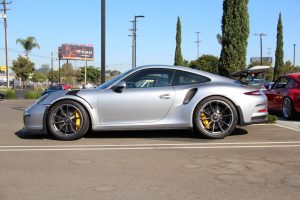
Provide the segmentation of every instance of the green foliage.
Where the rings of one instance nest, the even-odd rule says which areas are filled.
[[[9,89],[5,89],[7,90],[1,90],[0,92],[3,92],[5,94],[5,98],[8,99],[16,99],[16,94],[15,90]]]
[[[34,63],[32,63],[29,59],[25,57],[19,56],[17,60],[13,60],[13,67],[11,69],[15,72],[16,78],[21,78],[23,81],[28,79],[30,75],[34,72],[35,68],[34,67]]]
[[[175,52],[174,65],[177,66],[181,66],[185,63],[183,63],[183,58],[181,50],[181,24],[180,17],[178,17],[177,24],[176,41],[176,48]]]
[[[55,71],[51,71],[48,73],[48,77],[49,81],[54,82],[59,82],[59,74],[58,70],[53,70]]]
[[[32,49],[36,48],[40,48],[39,44],[36,42],[36,38],[32,36],[30,36],[24,39],[20,38],[16,40],[17,45],[19,42],[24,49],[26,53],[26,55],[27,59],[31,50],[32,52]]]
[[[101,78],[100,77],[100,70],[93,66],[88,66],[87,69],[87,82],[96,84],[99,83]],[[79,82],[84,82],[85,71],[85,67],[81,67],[79,70],[78,74],[77,72],[76,81]]]
[[[33,90],[35,91],[31,90],[29,90],[25,92],[24,98],[27,99],[38,99],[40,96],[41,98],[41,96],[43,92],[42,90]]]
[[[286,74],[299,72],[300,71],[298,67],[294,67],[292,63],[289,61],[287,61],[282,67],[280,71],[281,71],[281,74]]]
[[[39,72],[35,71],[32,76],[32,81],[35,82],[45,82],[48,78],[46,74]]]
[[[73,67],[71,63],[66,63],[62,65],[61,71],[62,83],[64,83],[71,84],[75,82],[75,78],[77,74],[77,71],[73,69]]]
[[[217,36],[222,43],[222,48],[219,63],[219,75],[227,76],[235,72],[242,70],[246,67],[246,59],[249,31],[249,23],[248,4],[248,0],[224,0],[223,5],[222,30],[222,36]]]
[[[205,71],[216,74],[218,73],[218,61],[219,63],[218,57],[211,55],[202,55],[202,56],[197,59],[198,60],[192,61],[190,62],[189,67],[200,70]]]
[[[274,115],[268,114],[267,119],[269,120],[265,123],[268,123],[272,124],[276,123],[276,122],[278,119],[278,117]]]
[[[282,71],[281,67],[282,67],[284,63],[284,59],[283,42],[283,28],[282,23],[281,14],[280,12],[277,27],[277,42],[275,54],[275,61],[274,74],[273,81],[277,80],[277,79],[281,74],[282,76]]]

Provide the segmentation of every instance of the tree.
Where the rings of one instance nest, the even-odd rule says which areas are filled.
[[[287,61],[282,67],[281,72],[281,74],[286,74],[299,72],[299,68],[298,67],[294,67],[291,61]]]
[[[13,67],[11,69],[15,72],[16,78],[21,78],[23,82],[24,81],[28,80],[29,76],[33,73],[35,69],[34,67],[34,63],[32,63],[29,59],[25,57],[19,56],[17,60],[13,60]]]
[[[61,71],[62,81],[65,83],[70,83],[68,84],[74,83],[76,75],[76,71],[73,68],[72,64],[70,63],[66,63],[62,65]]]
[[[25,52],[25,57],[28,58],[29,58],[29,54],[32,50],[32,49],[36,48],[40,48],[39,44],[36,42],[36,38],[32,36],[30,36],[24,39],[20,38],[16,40],[16,44],[20,43],[23,48],[24,48]]]
[[[219,44],[222,45],[222,35],[218,33],[216,36],[216,38]]]
[[[50,82],[54,83],[55,82],[59,82],[59,74],[58,70],[53,70],[55,71],[50,71],[48,74],[48,78]]]
[[[48,79],[47,75],[41,72],[35,71],[32,76],[32,81],[35,82],[44,82]]]
[[[249,31],[249,23],[248,4],[248,0],[224,0],[223,3],[222,31],[222,36],[217,38],[221,39],[222,44],[222,48],[219,63],[219,74],[226,76],[243,69],[246,67],[246,59]]]
[[[91,83],[98,84],[98,83],[100,80],[100,70],[93,66],[88,66],[86,72],[87,70],[87,82]],[[78,73],[77,72],[76,81],[79,82],[84,82],[85,71],[85,67],[80,67],[80,69]]]
[[[182,66],[184,64],[183,61],[183,57],[181,51],[181,24],[180,17],[178,17],[177,24],[176,42],[176,47],[175,54],[174,65],[177,66]]]
[[[284,59],[283,42],[283,28],[282,23],[281,14],[280,12],[277,27],[277,42],[275,54],[275,61],[274,72],[273,81],[277,80],[277,79],[282,73],[281,67],[282,67],[284,63]]]
[[[218,57],[211,55],[202,55],[202,56],[197,59],[198,60],[192,61],[191,61],[190,65],[189,63],[189,67],[200,70],[205,71],[216,74],[218,73],[218,64],[219,62]]]

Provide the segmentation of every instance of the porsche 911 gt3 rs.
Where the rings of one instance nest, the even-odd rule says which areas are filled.
[[[47,132],[62,140],[74,140],[83,137],[88,131],[133,130],[190,129],[196,130],[200,134],[208,138],[222,138],[232,133],[236,126],[265,122],[267,114],[267,98],[261,91],[247,87],[234,80],[198,70],[183,67],[151,65],[134,68],[101,85],[97,89],[85,90],[61,91],[44,95],[24,112],[24,131],[40,133]]]

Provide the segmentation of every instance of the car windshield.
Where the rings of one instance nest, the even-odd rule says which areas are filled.
[[[134,70],[132,69],[131,69],[127,71],[126,72],[119,75],[104,83],[99,86],[98,85],[98,89],[105,89],[109,87],[111,85],[117,81],[118,81],[124,77],[128,74]]]

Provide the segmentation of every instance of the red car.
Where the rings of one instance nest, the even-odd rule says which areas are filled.
[[[280,112],[283,114],[284,118],[290,119],[295,118],[296,114],[300,112],[300,73],[295,73],[291,74],[287,74],[279,77],[275,83],[270,87],[266,90],[264,90],[264,92],[268,99],[268,109],[271,111],[276,112]]]

